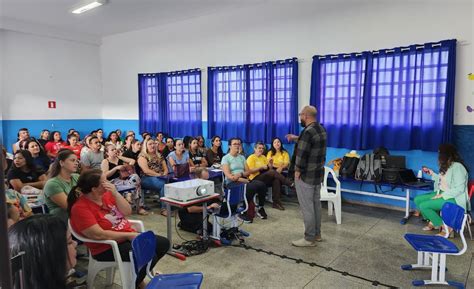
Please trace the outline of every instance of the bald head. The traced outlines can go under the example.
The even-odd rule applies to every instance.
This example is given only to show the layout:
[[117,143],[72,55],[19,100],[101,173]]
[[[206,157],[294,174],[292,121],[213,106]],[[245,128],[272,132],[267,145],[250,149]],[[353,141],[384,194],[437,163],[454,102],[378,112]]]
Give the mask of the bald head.
[[308,117],[312,118],[316,118],[316,115],[317,111],[316,107],[308,105],[308,106],[303,107],[301,113],[306,114]]

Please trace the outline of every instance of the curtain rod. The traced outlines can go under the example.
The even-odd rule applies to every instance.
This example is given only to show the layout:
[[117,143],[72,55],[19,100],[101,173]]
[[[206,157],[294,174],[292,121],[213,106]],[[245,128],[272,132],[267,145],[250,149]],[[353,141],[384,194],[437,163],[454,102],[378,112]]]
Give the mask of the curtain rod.
[[270,61],[266,62],[249,64],[235,65],[226,66],[208,67],[212,70],[216,70],[215,69],[219,70],[226,69],[232,69],[248,67],[261,67],[265,64],[267,63],[276,64],[280,64],[296,62],[301,62],[299,58],[293,57],[295,58],[291,58],[282,60]]

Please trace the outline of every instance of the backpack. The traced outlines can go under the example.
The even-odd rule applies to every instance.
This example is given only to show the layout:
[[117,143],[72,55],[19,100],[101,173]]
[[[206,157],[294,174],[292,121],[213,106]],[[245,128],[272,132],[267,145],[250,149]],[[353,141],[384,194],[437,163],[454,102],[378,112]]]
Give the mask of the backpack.
[[360,180],[373,181],[377,182],[381,181],[382,177],[382,164],[380,159],[376,159],[375,154],[365,154],[360,160],[357,166],[355,174],[355,179]]
[[386,163],[386,156],[390,155],[388,149],[387,149],[384,147],[378,147],[373,150],[374,158],[377,159],[381,160],[382,167],[385,167]]
[[344,178],[353,178],[357,167],[359,162],[359,158],[357,157],[350,157],[344,156],[343,159],[341,167],[339,171],[339,175]]

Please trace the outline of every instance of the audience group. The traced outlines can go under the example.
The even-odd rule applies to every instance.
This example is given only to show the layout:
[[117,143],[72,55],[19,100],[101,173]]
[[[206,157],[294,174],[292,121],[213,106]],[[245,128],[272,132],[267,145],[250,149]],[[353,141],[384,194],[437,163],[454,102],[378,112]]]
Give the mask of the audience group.
[[[183,170],[205,180],[209,178],[208,168],[222,170],[224,178],[210,179],[216,183],[216,188],[228,188],[245,183],[249,209],[238,217],[244,222],[250,223],[257,217],[267,220],[268,216],[264,208],[268,189],[272,190],[273,208],[285,211],[281,198],[283,185],[293,190],[295,183],[286,175],[290,165],[290,157],[279,138],[274,138],[269,149],[261,142],[255,143],[253,153],[246,157],[240,138],[231,138],[228,142],[229,150],[224,154],[221,137],[213,136],[210,140],[210,147],[206,147],[203,136],[175,139],[160,132],[154,136],[146,132],[141,135],[142,140],[138,140],[134,132],[129,130],[124,137],[120,130],[110,132],[105,139],[103,129],[94,130],[82,139],[79,133],[73,129],[69,130],[65,142],[59,131],[43,130],[37,139],[30,136],[28,129],[24,128],[18,131],[18,141],[12,145],[13,159],[5,158],[6,196],[8,211],[9,238],[12,245],[12,253],[25,251],[29,258],[52,258],[58,264],[64,263],[64,267],[42,268],[46,273],[35,280],[48,279],[45,284],[64,284],[67,273],[75,264],[75,243],[67,226],[68,220],[74,232],[94,240],[117,240],[123,260],[128,261],[132,239],[138,234],[127,219],[134,209],[140,215],[148,215],[150,210],[145,204],[145,191],[158,199],[164,196],[164,187],[169,173],[180,174]],[[466,198],[467,174],[465,167],[454,146],[440,146],[439,158],[440,174],[435,174],[433,170],[426,168],[426,173],[434,177],[436,193],[415,198],[415,202],[423,217],[431,222],[423,230],[438,230],[442,222],[439,216],[439,210],[446,201],[468,206]],[[205,208],[201,206],[190,206],[179,211],[181,229],[197,233],[202,229],[202,211],[220,208],[216,201]],[[94,258],[101,261],[111,261],[114,257],[110,246],[96,243],[90,244],[86,243]],[[27,243],[21,238],[34,231],[38,234],[38,241],[49,245],[55,252],[39,252],[33,248],[34,243]],[[165,237],[156,236],[157,243],[154,264],[168,251],[170,244]],[[33,215],[29,199],[45,204],[50,214]],[[137,277],[137,288],[143,286],[144,270]],[[35,272],[37,264],[27,262],[31,267],[26,272]],[[160,214],[167,216],[168,212],[162,202]],[[6,158],[7,153],[4,148],[3,153]],[[53,288],[66,288],[60,285]]]
[[[268,217],[263,206],[268,188],[272,188],[275,209],[285,210],[280,200],[281,185],[294,186],[283,174],[289,165],[290,158],[280,139],[274,138],[271,149],[267,153],[264,143],[255,144],[255,152],[245,159],[241,140],[237,138],[230,139],[228,154],[223,153],[221,137],[212,136],[210,148],[206,148],[203,136],[175,139],[160,132],[155,137],[146,132],[141,135],[142,140],[138,140],[133,131],[128,131],[124,137],[120,130],[110,132],[105,139],[103,129],[94,130],[82,139],[78,131],[70,129],[64,141],[60,131],[42,130],[38,138],[31,137],[27,128],[18,130],[18,140],[12,146],[13,155],[9,158],[4,148],[6,180],[5,184],[8,207],[8,223],[11,228],[13,244],[21,247],[18,239],[27,224],[35,221],[38,230],[47,225],[57,230],[54,236],[42,236],[53,244],[64,239],[69,241],[71,233],[66,225],[69,221],[74,231],[90,239],[99,240],[111,239],[119,241],[119,247],[123,260],[128,260],[131,241],[137,234],[127,219],[134,209],[140,215],[148,215],[150,210],[145,203],[145,192],[154,195],[158,199],[164,196],[164,186],[170,173],[179,174],[183,169],[198,178],[209,179],[208,169],[222,169],[224,176],[224,185],[229,187],[241,183],[246,183],[250,210],[239,216],[243,222],[252,222],[256,215],[264,220]],[[193,206],[179,210],[180,228],[197,233],[202,229],[202,210],[219,209],[219,202],[214,202],[207,207]],[[110,246],[86,243],[95,259],[105,261],[114,259]],[[74,267],[75,243],[67,241],[64,271]],[[165,254],[169,247],[169,240],[158,235],[155,263]],[[33,212],[29,204],[43,204],[49,213],[37,215],[27,221]],[[210,179],[215,182],[217,193],[222,187],[222,178]],[[145,274],[140,274],[137,279],[137,286],[141,286]],[[168,215],[162,202],[160,214]],[[62,277],[54,282],[63,282]],[[63,259],[61,254],[55,257]]]

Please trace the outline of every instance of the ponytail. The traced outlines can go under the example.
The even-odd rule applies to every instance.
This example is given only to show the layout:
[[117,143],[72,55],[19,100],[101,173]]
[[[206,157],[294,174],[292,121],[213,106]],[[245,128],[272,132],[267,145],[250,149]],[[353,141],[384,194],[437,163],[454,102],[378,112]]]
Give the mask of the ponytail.
[[84,194],[89,194],[93,188],[99,187],[101,183],[102,171],[99,169],[92,169],[82,172],[76,184],[71,190],[68,195],[67,201],[68,203],[68,213],[71,217],[71,212],[74,205],[80,196]]
[[68,207],[67,209],[69,217],[71,217],[71,211],[73,206],[76,202],[80,196],[81,194],[80,190],[77,185],[73,187],[69,193],[67,199]]

